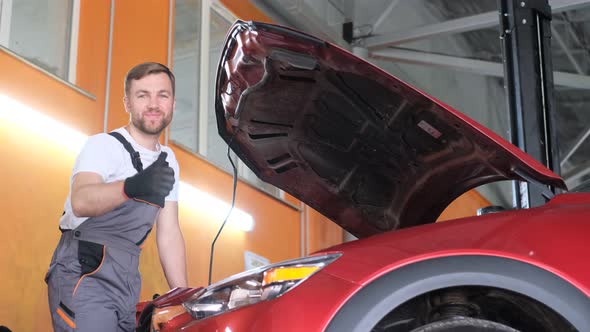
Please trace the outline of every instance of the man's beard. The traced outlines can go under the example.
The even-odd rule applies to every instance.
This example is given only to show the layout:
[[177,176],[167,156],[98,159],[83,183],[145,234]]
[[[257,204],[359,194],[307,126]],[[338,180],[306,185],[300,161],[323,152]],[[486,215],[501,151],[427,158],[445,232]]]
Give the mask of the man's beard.
[[158,135],[168,126],[171,121],[172,117],[172,112],[167,116],[162,118],[160,124],[155,127],[149,127],[147,121],[145,117],[137,118],[133,116],[131,118],[133,125],[141,131],[146,134],[153,135]]

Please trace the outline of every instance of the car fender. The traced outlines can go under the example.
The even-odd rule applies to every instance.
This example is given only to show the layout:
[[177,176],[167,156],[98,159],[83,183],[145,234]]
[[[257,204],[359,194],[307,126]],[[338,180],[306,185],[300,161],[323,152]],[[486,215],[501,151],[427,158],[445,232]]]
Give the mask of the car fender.
[[504,257],[472,255],[452,256],[429,259],[404,266],[379,277],[359,290],[343,305],[330,322],[326,331],[331,332],[341,331],[366,332],[375,326],[387,313],[416,296],[438,289],[459,286],[487,286],[501,288],[525,295],[546,305],[566,319],[579,331],[590,331],[590,298],[570,283],[551,272],[528,263]]

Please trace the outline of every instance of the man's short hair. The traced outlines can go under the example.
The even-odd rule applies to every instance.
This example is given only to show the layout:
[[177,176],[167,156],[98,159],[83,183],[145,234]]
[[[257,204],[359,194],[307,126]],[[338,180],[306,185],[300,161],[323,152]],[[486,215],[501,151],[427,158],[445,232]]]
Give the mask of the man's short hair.
[[159,63],[153,62],[146,62],[137,65],[129,70],[125,78],[124,85],[125,97],[129,94],[132,79],[133,80],[138,80],[148,75],[153,74],[163,73],[167,74],[170,79],[172,87],[172,92],[175,96],[175,79],[174,75],[167,66]]

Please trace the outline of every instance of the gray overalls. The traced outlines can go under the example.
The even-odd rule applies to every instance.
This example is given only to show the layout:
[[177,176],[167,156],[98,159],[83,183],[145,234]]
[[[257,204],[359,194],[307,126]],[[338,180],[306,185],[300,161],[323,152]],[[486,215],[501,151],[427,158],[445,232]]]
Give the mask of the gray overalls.
[[[135,306],[138,302],[141,285],[141,279],[138,267],[139,263],[140,247],[150,232],[160,208],[154,205],[129,199],[113,210],[101,216],[89,218],[73,230],[64,231],[54,253],[45,279],[48,285],[49,304],[55,331],[135,331]],[[110,133],[120,141],[131,154],[133,163],[138,172],[142,170],[139,155],[122,136],[118,137]]]

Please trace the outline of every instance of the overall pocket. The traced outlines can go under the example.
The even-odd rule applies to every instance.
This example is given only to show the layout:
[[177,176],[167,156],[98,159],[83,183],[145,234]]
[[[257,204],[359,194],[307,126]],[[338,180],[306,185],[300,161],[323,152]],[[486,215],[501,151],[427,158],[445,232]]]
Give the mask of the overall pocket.
[[81,276],[91,274],[97,271],[101,265],[103,261],[104,257],[104,245],[99,244],[92,242],[87,241],[79,240],[78,251],[78,259],[81,266]]
[[47,285],[49,283],[49,279],[51,276],[56,266],[56,264],[55,263],[51,263],[49,268],[45,275],[44,280]]

